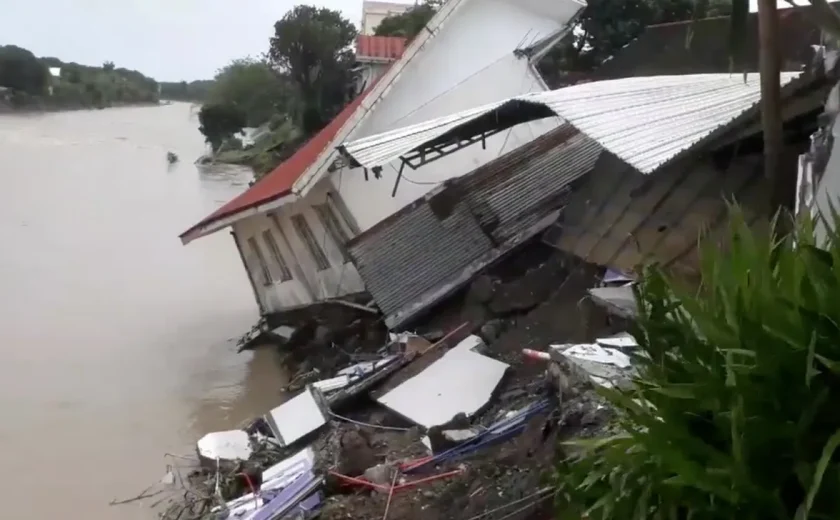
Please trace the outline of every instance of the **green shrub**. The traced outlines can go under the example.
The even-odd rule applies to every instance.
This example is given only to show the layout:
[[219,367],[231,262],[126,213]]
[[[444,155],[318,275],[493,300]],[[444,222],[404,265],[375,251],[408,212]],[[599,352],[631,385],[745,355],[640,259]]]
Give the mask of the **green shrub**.
[[725,253],[713,247],[702,247],[701,288],[689,291],[656,269],[647,269],[636,294],[645,304],[634,333],[640,345],[639,372],[631,391],[603,390],[604,395],[618,411],[617,435],[596,441],[574,442],[579,450],[558,463],[558,518],[617,519],[711,519],[768,520],[840,519],[840,340],[840,238],[832,236],[824,250],[814,247],[812,222],[802,222],[794,233],[795,240],[772,241],[770,236],[750,232],[737,211],[732,212],[731,242]]

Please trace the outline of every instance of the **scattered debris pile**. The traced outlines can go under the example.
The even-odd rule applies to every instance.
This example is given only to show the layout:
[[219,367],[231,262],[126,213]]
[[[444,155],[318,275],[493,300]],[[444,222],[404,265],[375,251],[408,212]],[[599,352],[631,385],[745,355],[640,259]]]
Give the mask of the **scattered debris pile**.
[[[581,276],[535,305],[525,300],[530,298],[499,283],[489,283],[490,293],[503,295],[499,301],[467,294],[467,301],[496,309],[489,317],[508,311],[507,326],[487,334],[487,321],[468,321],[445,335],[391,334],[385,345],[364,356],[358,352],[341,358],[350,366],[332,365],[309,349],[311,361],[297,395],[258,418],[242,430],[209,433],[197,443],[199,465],[186,470],[177,463],[163,481],[174,492],[158,504],[163,519],[240,519],[244,520],[383,518],[387,520],[480,518],[488,520],[546,518],[550,510],[553,491],[544,478],[551,471],[558,439],[597,435],[607,427],[611,413],[594,390],[595,385],[619,386],[632,375],[630,351],[637,346],[630,334],[599,334],[592,343],[552,344],[559,336],[575,342],[574,334],[561,334],[556,323],[545,325],[546,320],[565,321],[568,328],[582,321],[569,311],[595,284]],[[628,283],[625,279],[596,284],[605,286]],[[525,311],[514,316],[512,308]]]

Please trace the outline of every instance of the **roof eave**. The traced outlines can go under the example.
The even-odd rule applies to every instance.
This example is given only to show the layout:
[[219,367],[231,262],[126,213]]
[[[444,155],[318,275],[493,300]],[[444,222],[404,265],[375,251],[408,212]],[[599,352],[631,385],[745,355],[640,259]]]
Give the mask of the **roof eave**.
[[287,192],[279,196],[245,208],[227,215],[222,215],[198,224],[179,236],[183,246],[197,239],[217,232],[233,225],[238,222],[251,217],[269,212],[296,200],[294,194]]

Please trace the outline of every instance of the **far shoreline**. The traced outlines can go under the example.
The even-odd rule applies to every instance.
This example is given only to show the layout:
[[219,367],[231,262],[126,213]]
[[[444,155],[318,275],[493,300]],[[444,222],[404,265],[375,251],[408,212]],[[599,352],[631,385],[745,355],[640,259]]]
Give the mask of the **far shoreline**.
[[65,112],[86,111],[104,110],[118,108],[164,106],[172,103],[175,101],[164,100],[155,102],[135,102],[114,104],[102,107],[91,107],[79,106],[57,107],[31,106],[23,107],[13,107],[6,103],[0,102],[0,116],[7,115],[20,115],[41,114]]

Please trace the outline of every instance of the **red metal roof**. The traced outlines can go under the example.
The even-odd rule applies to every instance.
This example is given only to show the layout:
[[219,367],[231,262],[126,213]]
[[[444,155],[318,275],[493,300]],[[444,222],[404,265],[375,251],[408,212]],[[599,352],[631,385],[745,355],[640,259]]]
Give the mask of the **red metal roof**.
[[405,50],[407,39],[402,37],[380,36],[358,35],[356,45],[356,56],[358,60],[370,59],[385,60],[396,60],[400,58]]
[[302,146],[289,158],[263,177],[247,190],[227,203],[180,235],[182,239],[199,228],[235,214],[290,194],[294,184],[331,144],[343,126],[355,112],[383,75],[378,78],[362,93],[353,100],[328,124]]

